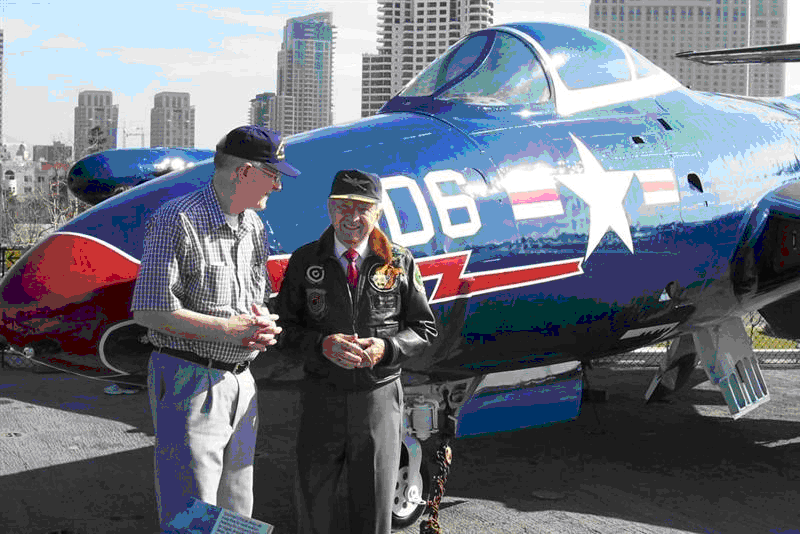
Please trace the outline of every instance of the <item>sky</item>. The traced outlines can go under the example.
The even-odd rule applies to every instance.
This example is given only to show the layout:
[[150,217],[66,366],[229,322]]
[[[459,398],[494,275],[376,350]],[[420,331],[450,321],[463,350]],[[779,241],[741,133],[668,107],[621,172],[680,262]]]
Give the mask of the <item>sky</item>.
[[[145,146],[149,145],[149,117],[154,95],[162,91],[189,92],[196,111],[195,143],[198,148],[212,148],[227,131],[247,122],[249,102],[257,93],[276,91],[276,60],[286,19],[331,10],[336,31],[334,62],[334,124],[348,122],[360,118],[361,53],[376,51],[377,0],[333,0],[329,1],[213,0],[214,4],[149,0],[114,2],[96,0],[0,1],[0,26],[4,31],[3,114],[3,136],[6,143],[49,144],[56,140],[72,145],[74,112],[80,90],[111,90],[119,107],[118,146],[142,147],[139,135],[122,135],[143,128]],[[494,24],[532,20],[569,23],[588,27],[590,0],[495,0]],[[800,19],[800,2],[789,1],[787,42],[800,42],[800,25],[791,22]],[[800,93],[800,64],[787,66],[787,94]]]

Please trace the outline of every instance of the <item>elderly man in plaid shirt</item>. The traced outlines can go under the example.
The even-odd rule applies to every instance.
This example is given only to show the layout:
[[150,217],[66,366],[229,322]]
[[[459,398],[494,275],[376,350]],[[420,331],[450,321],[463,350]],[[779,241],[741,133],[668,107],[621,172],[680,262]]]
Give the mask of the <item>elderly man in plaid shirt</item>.
[[185,510],[190,496],[250,517],[253,505],[253,462],[258,421],[257,392],[249,364],[261,350],[275,343],[280,330],[265,304],[270,288],[266,270],[268,250],[263,222],[253,210],[263,210],[270,194],[281,190],[281,174],[295,176],[300,173],[285,161],[280,134],[255,126],[243,126],[228,133],[218,144],[214,160],[215,171],[212,182],[203,189],[172,200],[160,207],[147,222],[141,265],[131,304],[135,320],[148,328],[148,337],[155,347],[149,362],[148,387],[156,437],[155,454],[155,483],[161,529],[165,530],[175,514]]

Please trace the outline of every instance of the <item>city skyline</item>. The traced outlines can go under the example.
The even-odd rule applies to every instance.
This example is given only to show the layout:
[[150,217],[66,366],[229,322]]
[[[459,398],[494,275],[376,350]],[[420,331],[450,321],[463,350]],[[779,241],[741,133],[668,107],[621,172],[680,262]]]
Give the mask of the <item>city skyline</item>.
[[[276,91],[276,58],[287,19],[323,11],[332,11],[337,33],[334,73],[333,124],[356,120],[361,116],[361,54],[377,52],[378,0],[356,0],[319,2],[303,1],[281,2],[264,10],[262,3],[246,0],[237,3],[239,7],[186,3],[167,5],[145,0],[134,6],[121,5],[111,13],[106,9],[57,4],[11,4],[4,6],[2,24],[5,40],[4,60],[3,131],[7,144],[48,145],[55,140],[72,144],[73,110],[81,90],[105,90],[114,93],[114,103],[119,105],[119,128],[142,126],[149,131],[149,115],[156,92],[190,92],[197,110],[195,147],[211,148],[226,131],[248,121],[249,102],[258,93]],[[547,0],[495,0],[494,24],[523,20],[539,20],[589,26],[589,0],[577,0],[554,3]],[[800,19],[800,5],[788,6],[787,42],[800,42],[800,29],[791,22]],[[787,66],[787,94],[800,93],[800,65]],[[352,10],[357,8],[363,16],[353,17]]]

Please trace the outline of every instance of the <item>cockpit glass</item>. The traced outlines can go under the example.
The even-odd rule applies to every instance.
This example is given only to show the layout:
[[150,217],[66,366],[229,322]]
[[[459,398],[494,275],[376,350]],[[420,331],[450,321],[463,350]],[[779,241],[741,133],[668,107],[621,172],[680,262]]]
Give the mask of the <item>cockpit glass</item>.
[[424,70],[401,92],[399,96],[410,97],[430,96],[440,87],[464,72],[473,64],[480,55],[487,42],[488,38],[487,34],[478,34],[467,39],[456,48],[440,57]]
[[643,78],[657,73],[660,69],[643,56],[631,48],[629,52],[631,55],[636,71],[637,78]]
[[580,89],[599,86],[631,80],[631,73],[624,52],[617,44],[597,33],[585,32],[570,26],[563,31],[531,32],[550,57],[561,79],[569,89]]
[[502,32],[497,32],[490,51],[483,62],[464,79],[435,96],[439,100],[460,100],[468,103],[490,105],[505,105],[546,102],[550,97],[549,87],[542,67],[530,49],[517,38]]

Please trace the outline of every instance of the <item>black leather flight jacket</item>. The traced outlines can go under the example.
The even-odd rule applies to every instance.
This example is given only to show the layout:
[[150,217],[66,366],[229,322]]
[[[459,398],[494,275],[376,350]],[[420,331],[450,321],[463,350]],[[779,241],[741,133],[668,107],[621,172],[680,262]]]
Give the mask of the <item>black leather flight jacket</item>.
[[[421,354],[437,334],[435,321],[411,253],[406,249],[390,243],[385,235],[376,228],[370,236],[370,249],[361,266],[356,290],[352,296],[344,270],[335,255],[333,227],[329,227],[317,241],[304,245],[292,254],[277,299],[275,311],[279,316],[278,324],[284,328],[277,347],[286,354],[304,358],[304,371],[310,378],[329,384],[342,391],[358,391],[374,389],[399,377],[404,361]],[[372,368],[342,369],[323,356],[321,348],[323,338],[334,333],[357,334],[360,338],[377,337],[386,341],[386,351],[381,361]],[[392,256],[388,265],[394,275],[386,276],[387,256]]]

